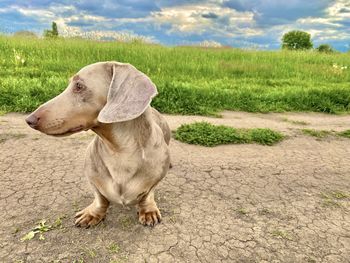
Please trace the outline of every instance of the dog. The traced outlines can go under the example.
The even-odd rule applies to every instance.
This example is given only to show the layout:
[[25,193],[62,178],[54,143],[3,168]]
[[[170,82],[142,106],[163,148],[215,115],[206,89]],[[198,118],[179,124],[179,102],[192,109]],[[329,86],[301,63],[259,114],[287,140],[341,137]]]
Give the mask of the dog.
[[91,129],[96,135],[88,147],[85,159],[84,171],[94,193],[94,200],[90,205],[76,214],[75,226],[89,227],[97,224],[105,218],[108,206],[112,202],[126,206],[135,205],[137,209],[140,223],[147,226],[153,226],[161,222],[161,215],[154,198],[155,187],[164,177],[168,171],[170,164],[169,144],[171,135],[170,128],[162,115],[150,105],[152,98],[157,95],[157,88],[148,77],[130,64],[109,61],[96,63],[86,66],[70,79],[68,87],[59,95],[42,105],[26,118],[27,124],[32,128],[51,136],[66,136]]

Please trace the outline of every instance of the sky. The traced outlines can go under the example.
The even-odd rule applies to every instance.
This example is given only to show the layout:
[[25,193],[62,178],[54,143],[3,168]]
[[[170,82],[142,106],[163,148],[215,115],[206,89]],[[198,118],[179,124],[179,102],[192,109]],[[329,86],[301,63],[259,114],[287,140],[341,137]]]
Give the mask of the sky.
[[158,0],[154,1],[140,0],[77,0],[73,1],[61,0],[52,1],[42,0],[0,0],[0,32],[11,33],[21,30],[29,30],[41,35],[44,29],[49,29],[53,20],[57,23],[60,34],[67,36],[80,36],[101,39],[117,39],[141,38],[145,41],[158,43],[166,45],[199,45],[205,43],[251,49],[279,49],[281,45],[281,39],[283,34],[291,30],[302,30],[310,33],[315,46],[325,43],[330,44],[339,51],[348,51],[350,47],[350,0],[208,0]]

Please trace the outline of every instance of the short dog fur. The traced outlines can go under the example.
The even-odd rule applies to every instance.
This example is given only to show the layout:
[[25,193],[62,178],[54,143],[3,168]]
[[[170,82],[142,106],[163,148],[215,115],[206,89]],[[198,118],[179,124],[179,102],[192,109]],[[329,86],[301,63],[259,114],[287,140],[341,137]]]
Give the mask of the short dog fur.
[[87,151],[84,171],[94,193],[94,200],[89,206],[76,214],[75,225],[87,227],[98,224],[105,217],[110,201],[124,205],[136,205],[140,223],[144,225],[153,226],[161,221],[161,215],[154,198],[155,187],[166,174],[170,164],[170,158],[168,146],[170,139],[170,129],[163,116],[150,106],[151,99],[157,94],[156,87],[148,77],[131,65],[117,62],[101,62],[86,66],[70,79],[69,85],[61,94],[42,105],[26,118],[26,122],[33,128],[51,136],[64,136],[90,129],[97,134],[88,147]]

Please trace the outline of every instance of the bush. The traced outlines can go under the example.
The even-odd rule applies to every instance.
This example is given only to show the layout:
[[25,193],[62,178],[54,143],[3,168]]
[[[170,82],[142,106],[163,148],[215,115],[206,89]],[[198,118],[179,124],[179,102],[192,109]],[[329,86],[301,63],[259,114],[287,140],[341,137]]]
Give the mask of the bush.
[[319,52],[327,53],[331,53],[335,51],[333,49],[330,45],[326,44],[322,44],[320,45],[315,49]]
[[291,31],[283,35],[282,42],[282,47],[283,49],[294,50],[307,50],[312,48],[313,44],[311,40],[311,35],[308,33],[303,31],[299,31],[295,30],[296,31]]

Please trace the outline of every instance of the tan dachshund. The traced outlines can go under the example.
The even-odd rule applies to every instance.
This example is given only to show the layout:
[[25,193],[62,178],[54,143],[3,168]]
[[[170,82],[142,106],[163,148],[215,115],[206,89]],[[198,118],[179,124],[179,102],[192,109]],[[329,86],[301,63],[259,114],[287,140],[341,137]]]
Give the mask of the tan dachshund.
[[105,217],[110,201],[124,205],[136,205],[138,210],[139,222],[144,225],[153,226],[161,221],[161,215],[154,199],[154,188],[166,174],[170,164],[170,157],[168,147],[171,135],[169,127],[162,115],[149,106],[152,98],[157,95],[157,89],[150,79],[144,74],[131,65],[117,62],[101,62],[86,66],[71,78],[69,85],[61,94],[42,105],[25,119],[28,125],[46,134],[54,136],[64,136],[90,129],[97,134],[88,147],[84,170],[94,192],[94,200],[89,206],[76,214],[75,225],[87,227],[98,224]]

